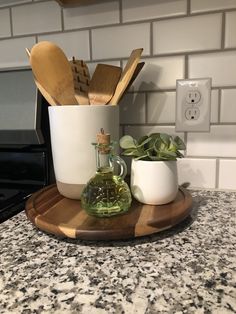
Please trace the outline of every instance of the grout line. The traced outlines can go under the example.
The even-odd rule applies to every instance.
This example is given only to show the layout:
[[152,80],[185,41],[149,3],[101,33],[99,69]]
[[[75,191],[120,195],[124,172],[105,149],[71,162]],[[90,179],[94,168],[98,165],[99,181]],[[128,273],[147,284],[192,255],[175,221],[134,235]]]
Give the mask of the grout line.
[[190,0],[187,0],[187,15],[190,16],[191,14],[191,5]]
[[153,41],[154,41],[153,26],[153,22],[151,22],[150,25],[150,55],[153,56],[154,54]]
[[[92,56],[93,56],[92,45],[92,32],[93,31],[89,30],[89,56],[90,60],[93,60]],[[91,61],[93,62],[95,61]]]
[[219,92],[218,97],[219,95],[218,100],[218,123],[220,123],[221,109],[222,94],[222,90],[223,89],[219,88],[219,90],[218,94]]
[[188,55],[185,55],[185,64],[184,75],[185,79],[188,79],[189,65],[189,59]]
[[149,124],[148,123],[148,93],[146,92],[144,93],[145,97],[144,95],[145,103],[145,125]]
[[9,8],[9,12],[10,24],[10,32],[12,38],[13,36],[13,23],[12,12],[12,8]]
[[221,49],[224,49],[225,43],[225,12],[223,12],[222,16],[222,20],[221,35]]
[[122,15],[123,11],[122,0],[119,0],[119,20],[121,25],[123,22],[123,13]]
[[61,9],[61,25],[62,31],[63,33],[65,29],[64,20],[64,11],[62,7]]
[[218,188],[219,186],[219,159],[217,156],[216,161],[216,173],[215,184],[215,188]]

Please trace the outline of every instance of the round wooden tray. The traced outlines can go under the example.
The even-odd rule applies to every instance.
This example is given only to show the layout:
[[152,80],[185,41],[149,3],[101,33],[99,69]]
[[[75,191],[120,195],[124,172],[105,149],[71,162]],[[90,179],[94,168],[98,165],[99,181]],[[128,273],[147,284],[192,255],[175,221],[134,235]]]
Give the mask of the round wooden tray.
[[142,204],[133,200],[131,207],[127,213],[109,218],[97,218],[89,215],[80,207],[80,201],[64,198],[58,191],[56,185],[51,185],[33,194],[27,202],[25,211],[27,216],[32,223],[40,229],[44,231],[58,236],[83,239],[88,240],[100,240],[123,239],[137,237],[152,234],[170,228],[183,220],[189,215],[192,203],[192,197],[184,188],[180,187],[176,199],[172,202],[164,205],[158,206]]

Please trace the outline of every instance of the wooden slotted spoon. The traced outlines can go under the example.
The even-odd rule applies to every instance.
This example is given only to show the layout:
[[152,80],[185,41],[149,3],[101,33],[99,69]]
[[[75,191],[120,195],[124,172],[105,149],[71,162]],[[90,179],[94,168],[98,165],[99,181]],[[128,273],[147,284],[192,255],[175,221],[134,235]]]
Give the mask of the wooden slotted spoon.
[[75,95],[72,72],[70,64],[66,57],[64,53],[59,47],[52,43],[47,41],[41,41],[32,47],[30,57],[30,61],[33,73],[35,77],[38,82],[59,104],[64,105],[77,105],[78,103],[75,97]]
[[[34,76],[34,80],[36,85],[38,89],[49,104],[53,106],[58,104],[57,103],[56,100],[47,92],[37,80]],[[30,59],[30,50],[27,48],[25,48],[27,54]]]
[[97,64],[95,71],[90,82],[88,96],[89,94],[89,100],[91,105],[103,105],[108,103],[112,97],[113,95],[120,78],[122,70],[120,67],[104,64]]
[[132,51],[132,52],[122,73],[121,77],[118,83],[114,94],[109,104],[113,105],[117,105],[119,102],[129,83],[132,78],[136,68],[139,62],[143,49],[144,48],[140,48]]
[[90,76],[88,68],[86,64],[83,60],[78,60],[73,57],[73,58],[70,62],[71,67],[74,81],[75,97],[80,105],[89,105],[88,91],[89,87],[90,80]]

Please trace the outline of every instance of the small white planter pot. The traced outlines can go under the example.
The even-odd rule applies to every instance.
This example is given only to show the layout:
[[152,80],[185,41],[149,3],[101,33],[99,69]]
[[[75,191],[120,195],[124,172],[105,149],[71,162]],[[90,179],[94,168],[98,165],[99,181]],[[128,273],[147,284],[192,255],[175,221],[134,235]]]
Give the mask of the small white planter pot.
[[134,160],[133,158],[131,166],[131,192],[135,199],[144,204],[159,205],[165,204],[173,201],[176,197],[178,190],[177,161],[150,161]]

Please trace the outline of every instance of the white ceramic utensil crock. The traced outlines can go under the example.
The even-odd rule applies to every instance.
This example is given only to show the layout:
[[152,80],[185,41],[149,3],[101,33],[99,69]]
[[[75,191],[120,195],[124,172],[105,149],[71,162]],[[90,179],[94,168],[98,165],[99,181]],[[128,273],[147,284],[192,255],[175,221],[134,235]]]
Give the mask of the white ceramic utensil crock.
[[89,179],[93,176],[96,171],[96,162],[95,160],[94,147],[90,144],[96,142],[96,134],[100,133],[102,127],[106,133],[110,133],[112,141],[119,141],[119,106],[102,105],[96,106],[83,105],[83,106],[68,105],[66,106],[52,106],[48,108],[49,112],[49,116],[51,140],[53,161],[57,187],[60,193],[67,198],[80,199],[81,193],[83,188]]
[[177,166],[176,161],[150,161],[134,160],[133,158],[131,166],[131,191],[133,195],[136,199],[142,203],[147,204],[156,205],[160,205],[168,203],[174,200],[177,194],[178,190],[178,185]]

